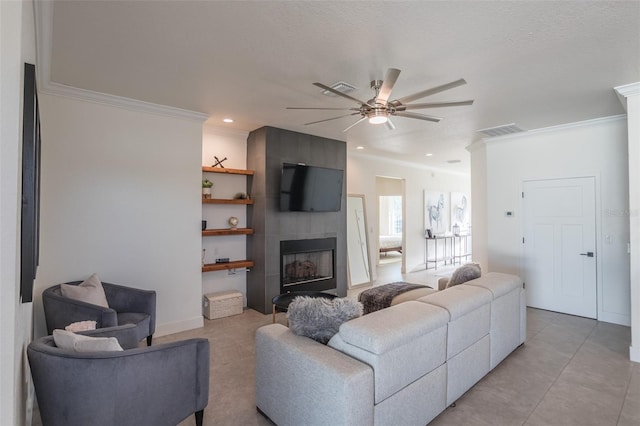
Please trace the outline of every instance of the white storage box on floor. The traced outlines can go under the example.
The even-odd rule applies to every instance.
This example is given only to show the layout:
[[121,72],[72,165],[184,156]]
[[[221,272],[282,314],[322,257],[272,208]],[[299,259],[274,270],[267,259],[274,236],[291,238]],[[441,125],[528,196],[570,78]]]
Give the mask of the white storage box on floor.
[[243,312],[243,294],[237,291],[225,291],[223,292],[209,293],[204,295],[203,300],[203,315],[209,319],[215,319],[240,314]]

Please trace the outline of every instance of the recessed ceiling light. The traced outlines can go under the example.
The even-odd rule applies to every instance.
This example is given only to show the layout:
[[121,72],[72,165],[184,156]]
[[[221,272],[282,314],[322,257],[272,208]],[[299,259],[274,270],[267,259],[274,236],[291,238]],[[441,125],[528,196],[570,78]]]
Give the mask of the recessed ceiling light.
[[362,146],[357,146],[356,149],[358,150],[362,150],[366,147]]
[[427,157],[430,157],[434,155],[432,153],[428,153],[424,155]]
[[228,123],[233,123],[234,121],[233,119],[229,118],[225,118],[224,117],[223,122]]

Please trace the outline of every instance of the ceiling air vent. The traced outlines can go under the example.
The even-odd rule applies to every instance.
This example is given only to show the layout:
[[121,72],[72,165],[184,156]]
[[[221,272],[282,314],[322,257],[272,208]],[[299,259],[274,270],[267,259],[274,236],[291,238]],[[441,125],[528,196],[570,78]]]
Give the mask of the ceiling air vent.
[[479,130],[477,132],[486,137],[491,137],[500,136],[522,132],[525,130],[519,127],[514,123],[510,124],[502,125],[490,128]]
[[[353,91],[357,89],[356,87],[348,83],[342,81],[338,81],[340,82],[335,83],[331,86],[330,87],[335,90],[345,94]],[[335,97],[339,95],[337,95],[327,90],[325,90],[321,93],[327,96]]]

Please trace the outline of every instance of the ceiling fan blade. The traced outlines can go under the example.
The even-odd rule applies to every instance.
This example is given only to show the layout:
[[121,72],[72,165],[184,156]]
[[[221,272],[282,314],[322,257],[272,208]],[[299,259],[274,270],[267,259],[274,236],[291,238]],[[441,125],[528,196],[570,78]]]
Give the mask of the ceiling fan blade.
[[429,89],[419,92],[415,94],[404,97],[392,102],[392,104],[397,105],[405,104],[413,101],[419,99],[447,90],[466,84],[465,80],[461,78],[459,80]]
[[335,108],[315,107],[286,107],[286,109],[297,110],[341,110],[348,111],[346,110],[353,111],[359,111],[359,108]]
[[391,130],[395,130],[396,127],[395,126],[390,119],[391,118],[388,118],[385,124],[388,129]]
[[423,103],[417,104],[401,105],[396,107],[396,111],[401,111],[419,109],[433,108],[446,107],[452,107],[459,106],[472,105],[475,100],[469,100],[465,101],[440,102],[432,103]]
[[401,71],[398,69],[393,68],[389,68],[386,73],[384,78],[383,83],[376,98],[376,103],[380,103],[386,105],[387,102],[393,88]]
[[438,117],[429,116],[421,114],[414,113],[408,112],[397,112],[393,115],[395,116],[399,116],[409,118],[413,118],[427,121],[438,122],[442,120],[442,118]]
[[359,113],[357,112],[355,113],[343,115],[336,117],[320,120],[312,122],[306,123],[303,125],[307,125],[319,123],[333,120],[349,116],[358,115]]
[[314,85],[337,95],[351,100],[356,102],[361,105],[366,103],[334,89],[321,83],[315,82],[317,83],[313,83]]
[[354,123],[343,130],[343,132],[346,132],[358,124],[367,119],[367,117],[365,116],[363,117]]

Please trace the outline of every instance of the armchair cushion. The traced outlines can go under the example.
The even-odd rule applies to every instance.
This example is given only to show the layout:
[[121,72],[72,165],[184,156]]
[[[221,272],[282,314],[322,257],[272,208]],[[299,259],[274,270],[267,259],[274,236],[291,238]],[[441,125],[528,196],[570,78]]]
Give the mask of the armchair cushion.
[[73,299],[79,300],[88,303],[107,308],[109,308],[109,305],[102,284],[95,273],[79,285],[61,284],[60,288],[62,296]]
[[91,337],[77,334],[68,331],[56,329],[53,333],[54,342],[58,348],[72,350],[76,352],[118,351],[122,351],[123,349],[115,337]]

